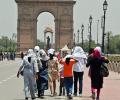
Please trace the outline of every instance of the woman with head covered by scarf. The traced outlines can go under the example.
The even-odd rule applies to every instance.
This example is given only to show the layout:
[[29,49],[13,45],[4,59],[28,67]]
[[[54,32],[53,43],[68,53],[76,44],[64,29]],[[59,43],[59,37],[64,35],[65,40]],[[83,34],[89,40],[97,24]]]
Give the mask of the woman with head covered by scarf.
[[41,62],[42,66],[37,65],[40,67],[38,67],[39,69],[37,82],[38,96],[39,98],[43,99],[44,97],[44,91],[48,89],[48,60],[49,58],[46,53],[42,48],[40,51]]
[[27,54],[23,59],[20,67],[18,71],[17,76],[19,79],[19,75],[22,70],[23,70],[24,84],[25,98],[25,100],[28,100],[29,92],[30,89],[30,92],[32,100],[36,99],[35,98],[35,78],[36,74],[38,71],[37,63],[34,57],[33,50],[31,49],[29,49]]
[[83,80],[84,68],[84,67],[86,63],[87,59],[87,58],[84,51],[83,50],[80,46],[76,46],[74,50],[72,56],[73,54],[73,58],[77,59],[78,62],[74,64],[73,70],[74,76],[74,95],[77,96],[77,92],[78,86],[77,88],[78,84],[77,85],[78,81],[79,79],[79,96],[82,96]]
[[92,91],[93,89],[92,94],[92,98],[95,99],[95,89],[97,89],[97,95],[96,100],[100,100],[99,95],[100,97],[100,90],[103,86],[103,76],[100,75],[100,70],[102,63],[108,63],[109,62],[106,58],[101,55],[101,48],[100,47],[98,48],[99,47],[95,48],[91,56],[90,57],[89,59],[88,57],[88,61],[86,65],[88,68],[90,65],[91,71],[91,79]]

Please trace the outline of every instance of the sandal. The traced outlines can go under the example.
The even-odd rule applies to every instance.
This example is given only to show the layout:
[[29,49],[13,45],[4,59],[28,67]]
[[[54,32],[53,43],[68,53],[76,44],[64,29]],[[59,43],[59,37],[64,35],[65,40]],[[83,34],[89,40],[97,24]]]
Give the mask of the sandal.
[[57,94],[57,92],[56,92],[52,95],[56,96]]

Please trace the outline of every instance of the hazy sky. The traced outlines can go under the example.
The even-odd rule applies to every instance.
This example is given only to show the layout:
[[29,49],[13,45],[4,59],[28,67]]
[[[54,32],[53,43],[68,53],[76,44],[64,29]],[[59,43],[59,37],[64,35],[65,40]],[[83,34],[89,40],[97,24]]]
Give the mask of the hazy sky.
[[[74,33],[77,33],[77,31],[79,28],[81,33],[81,24],[84,24],[85,28],[84,32],[84,36],[87,37],[88,33],[88,29],[89,17],[91,14],[93,18],[92,29],[92,39],[95,39],[96,41],[97,23],[98,18],[100,21],[103,14],[103,4],[104,0],[76,0],[76,3],[74,7]],[[15,2],[15,0],[0,0],[0,36],[2,35],[6,35],[11,36],[13,32],[14,33],[17,33],[17,6]],[[120,0],[107,0],[108,4],[108,9],[106,15],[106,31],[111,31],[115,34],[120,34],[120,11],[119,13],[120,7]],[[54,27],[54,18],[51,14],[47,13],[49,14],[42,13],[38,18],[38,39],[40,35],[44,35],[42,34],[45,27],[46,26],[50,25]],[[101,39],[101,33],[102,35],[101,28],[101,23],[99,23],[99,42]]]

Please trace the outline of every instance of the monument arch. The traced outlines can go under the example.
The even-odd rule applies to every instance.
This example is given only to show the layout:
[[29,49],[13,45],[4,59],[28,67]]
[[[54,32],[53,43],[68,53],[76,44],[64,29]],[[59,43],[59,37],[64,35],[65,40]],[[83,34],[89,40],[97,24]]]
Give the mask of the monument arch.
[[51,37],[50,38],[50,47],[54,47],[53,48],[56,46],[53,46],[53,41],[55,44],[55,19],[53,15],[51,13],[47,12],[44,12],[40,13],[40,14],[37,19],[38,19],[37,24],[37,39],[43,42],[44,44],[44,49],[47,49],[46,44],[47,46],[47,36]]
[[40,14],[40,13],[44,12],[48,12],[52,14],[54,16],[55,20],[55,49],[61,48],[66,44],[72,44],[73,40],[73,7],[75,3],[75,1],[71,0],[15,0],[18,6],[18,16],[17,31],[17,35],[18,51],[25,51],[30,48],[34,48],[37,42],[37,18]]

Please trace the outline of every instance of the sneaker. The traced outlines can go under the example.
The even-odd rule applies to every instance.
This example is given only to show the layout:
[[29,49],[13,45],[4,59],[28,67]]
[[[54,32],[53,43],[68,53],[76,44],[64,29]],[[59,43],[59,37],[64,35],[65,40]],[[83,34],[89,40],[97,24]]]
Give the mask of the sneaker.
[[82,97],[82,94],[79,94],[80,97]]
[[35,97],[31,99],[33,100],[37,98],[35,98]]
[[44,96],[41,96],[38,98],[43,99],[44,99]]
[[73,99],[72,94],[69,94],[68,97],[68,99]]
[[25,100],[28,100],[28,97],[26,97]]
[[52,94],[49,96],[53,97],[55,95]]
[[70,95],[69,94],[68,99],[73,99],[72,95]]
[[52,95],[57,96],[57,92],[56,92]]
[[77,93],[74,93],[74,96],[77,96]]
[[61,92],[59,95],[60,96],[62,96]]

